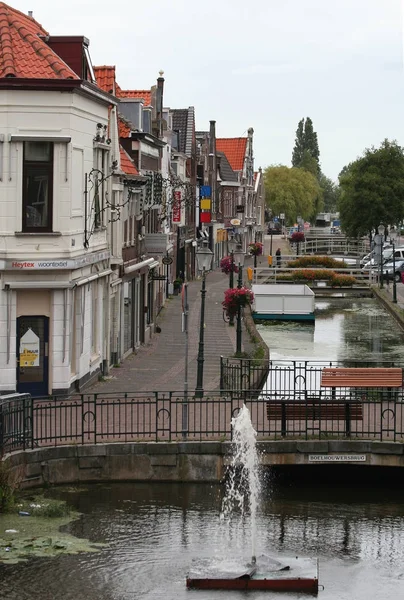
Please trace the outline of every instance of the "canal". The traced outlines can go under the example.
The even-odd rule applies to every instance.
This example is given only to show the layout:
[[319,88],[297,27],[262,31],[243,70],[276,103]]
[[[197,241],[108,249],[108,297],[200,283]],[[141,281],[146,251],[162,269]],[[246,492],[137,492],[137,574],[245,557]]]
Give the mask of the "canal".
[[[66,500],[83,515],[66,527],[74,535],[107,544],[96,553],[33,559],[26,563],[0,566],[0,595],[4,600],[179,600],[194,597],[200,600],[223,598],[246,599],[246,594],[239,592],[187,591],[185,587],[186,572],[193,563],[213,559],[220,563],[236,556],[248,562],[249,538],[250,532],[248,518],[241,522],[236,519],[229,525],[219,520],[223,488],[217,485],[195,484],[126,484],[95,485],[79,488],[57,488],[47,493]],[[320,562],[320,583],[325,587],[318,595],[323,600],[367,600],[371,598],[401,600],[404,587],[404,506],[401,490],[375,486],[371,488],[357,485],[323,485],[319,482],[289,484],[268,480],[261,495],[257,525],[257,555],[265,554],[287,562],[287,557],[318,557]],[[273,592],[253,592],[250,597],[256,600],[278,598]],[[299,594],[284,593],[281,598],[285,600],[301,598]]]
[[404,334],[394,319],[375,298],[322,298],[315,302],[315,324],[304,323],[271,321],[264,325],[256,325],[259,332],[270,349],[271,360],[312,360],[349,362],[354,361],[392,362],[401,367],[404,362]]

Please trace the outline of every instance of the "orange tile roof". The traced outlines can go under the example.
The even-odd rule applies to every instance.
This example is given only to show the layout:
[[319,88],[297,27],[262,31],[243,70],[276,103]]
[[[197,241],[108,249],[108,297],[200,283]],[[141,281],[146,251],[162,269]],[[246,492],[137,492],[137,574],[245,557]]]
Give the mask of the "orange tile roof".
[[49,35],[46,30],[32,18],[0,1],[0,78],[7,77],[49,79],[79,79],[78,75],[39,37]]
[[129,138],[131,134],[131,128],[128,122],[120,115],[119,114],[118,121],[118,129],[119,137],[122,138]]
[[137,169],[129,155],[124,149],[121,145],[120,147],[120,156],[121,170],[128,175],[139,175],[139,173]]
[[247,144],[247,137],[240,137],[238,138],[220,138],[216,139],[216,149],[221,152],[223,152],[228,160],[233,171],[240,171],[243,169],[246,152]]
[[128,98],[143,99],[145,107],[151,105],[152,97],[151,90],[126,90],[119,89],[117,92],[117,96],[121,98]]
[[111,94],[115,94],[115,84],[116,86],[115,77],[115,66],[93,66],[96,79],[98,86],[106,92]]

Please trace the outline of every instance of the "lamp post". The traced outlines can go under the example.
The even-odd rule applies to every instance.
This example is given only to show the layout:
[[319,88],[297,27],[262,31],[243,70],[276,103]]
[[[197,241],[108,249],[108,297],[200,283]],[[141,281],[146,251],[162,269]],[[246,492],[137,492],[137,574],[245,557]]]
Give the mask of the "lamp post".
[[208,245],[208,241],[204,240],[202,244],[196,252],[196,257],[198,270],[203,272],[202,273],[201,304],[200,322],[199,341],[197,361],[197,379],[195,391],[195,397],[202,398],[204,393],[203,386],[204,349],[204,332],[205,322],[204,324],[205,310],[206,282],[206,272],[211,269],[213,254]]
[[[239,244],[235,253],[234,252],[236,261],[239,270],[238,277],[238,283],[237,287],[238,289],[242,288],[242,270],[244,263],[244,258],[245,258],[243,249],[242,244]],[[241,353],[242,341],[241,315],[241,306],[239,303],[237,310],[237,317],[236,340],[236,353]]]
[[[229,288],[233,289],[234,285],[234,270],[233,272],[235,262],[234,259],[234,253],[237,247],[237,241],[235,238],[234,234],[231,234],[228,240],[228,250],[231,260],[231,268],[229,278]],[[232,326],[234,325],[234,316],[230,315],[229,325]]]
[[393,259],[393,300],[392,298],[393,303],[397,303],[397,291],[396,282],[395,261],[395,241],[391,240],[392,245]]
[[385,227],[381,222],[378,228],[378,233],[380,237],[380,255],[379,276],[379,288],[383,290],[383,249],[384,239]]

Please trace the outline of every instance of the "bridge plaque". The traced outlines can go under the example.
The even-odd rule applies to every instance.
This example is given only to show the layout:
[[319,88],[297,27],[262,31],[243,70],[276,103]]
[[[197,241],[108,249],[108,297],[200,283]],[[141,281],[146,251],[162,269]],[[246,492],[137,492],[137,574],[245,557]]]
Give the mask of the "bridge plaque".
[[367,458],[366,455],[347,454],[323,455],[317,454],[312,455],[308,455],[309,462],[316,463],[336,463],[359,462],[366,462]]

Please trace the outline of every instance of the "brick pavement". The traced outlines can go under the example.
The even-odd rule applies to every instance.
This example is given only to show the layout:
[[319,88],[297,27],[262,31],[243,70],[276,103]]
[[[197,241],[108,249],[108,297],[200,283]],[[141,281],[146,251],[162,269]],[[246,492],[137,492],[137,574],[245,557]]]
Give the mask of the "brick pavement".
[[[120,367],[112,369],[109,378],[92,386],[86,391],[100,393],[140,391],[161,391],[168,390],[180,392],[184,390],[185,360],[185,335],[182,331],[182,309],[181,296],[173,296],[168,301],[156,320],[162,332],[154,335],[151,342],[141,347],[122,362]],[[233,355],[236,349],[236,327],[230,327],[223,319],[222,302],[224,298],[224,291],[228,288],[229,277],[223,274],[218,268],[206,275],[206,288],[204,346],[204,390],[218,390],[220,382],[220,355],[227,357]],[[199,338],[201,297],[201,280],[196,280],[188,283],[189,324],[188,379],[190,392],[196,388],[197,358]],[[243,326],[243,351],[250,352],[253,348],[248,333]],[[252,266],[253,259],[247,256],[243,274],[246,281],[246,266]]]

